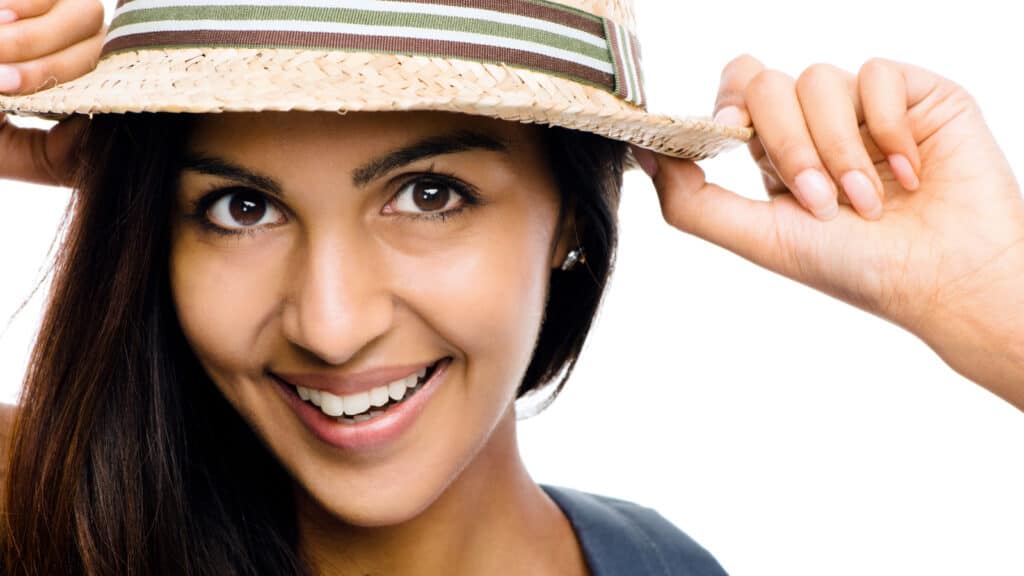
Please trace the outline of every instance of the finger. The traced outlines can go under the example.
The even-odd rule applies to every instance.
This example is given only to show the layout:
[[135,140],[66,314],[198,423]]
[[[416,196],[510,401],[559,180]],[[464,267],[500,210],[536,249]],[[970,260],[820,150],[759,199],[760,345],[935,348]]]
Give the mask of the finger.
[[19,20],[0,27],[0,62],[24,62],[59,51],[71,44],[76,43],[93,36],[103,27],[103,5],[96,0],[58,0],[51,10],[39,16],[26,18],[19,16]]
[[62,121],[50,129],[26,128],[18,127],[9,122],[6,115],[0,115],[0,155],[3,159],[0,177],[53,186],[69,186],[75,171],[74,147],[87,123],[87,117],[74,115]]
[[[751,121],[745,102],[745,90],[750,81],[766,68],[761,62],[749,54],[742,54],[731,61],[724,67],[721,75],[719,90],[716,98],[714,117],[714,122],[732,126],[749,126]],[[771,162],[759,137],[755,135],[747,144],[751,156],[760,169],[763,183],[770,198],[789,191],[777,176],[777,172]]]
[[45,157],[53,160],[49,163],[56,179],[56,185],[69,187],[74,184],[73,179],[79,164],[78,160],[77,147],[90,121],[89,115],[73,114],[53,126],[46,135],[45,151]]
[[746,88],[745,99],[754,125],[772,165],[777,169],[779,177],[788,188],[793,191],[799,203],[821,220],[830,220],[838,214],[837,189],[822,164],[809,131],[798,99],[794,80],[780,71],[766,70],[756,76]]
[[98,34],[52,54],[28,62],[12,64],[0,67],[9,67],[17,74],[18,80],[17,88],[9,94],[25,94],[32,93],[81,76],[89,72],[95,68],[105,37],[106,25]]
[[745,101],[745,89],[752,79],[765,68],[761,62],[749,54],[743,54],[729,62],[723,69],[720,79],[719,91],[717,95],[714,110],[714,121],[732,126],[749,126],[750,120]]
[[57,0],[5,0],[3,4],[4,8],[12,11],[17,15],[19,19],[30,18],[44,14],[51,10]]
[[828,64],[816,64],[806,69],[797,80],[796,86],[799,103],[819,156],[834,181],[840,182],[847,197],[857,212],[867,219],[876,220],[882,216],[884,194],[882,182],[868,154],[861,135],[856,103],[857,84],[857,80],[852,74]]
[[861,68],[858,75],[861,99],[864,103],[865,120],[869,130],[879,149],[887,158],[893,173],[904,188],[913,191],[919,187],[918,171],[921,164],[920,155],[911,127],[908,114],[907,82],[900,68],[891,61],[876,58],[868,61]]

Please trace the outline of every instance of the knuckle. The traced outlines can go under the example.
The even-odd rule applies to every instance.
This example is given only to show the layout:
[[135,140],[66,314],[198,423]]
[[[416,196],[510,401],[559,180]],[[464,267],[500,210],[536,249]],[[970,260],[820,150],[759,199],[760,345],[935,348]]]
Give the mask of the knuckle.
[[980,106],[972,94],[956,82],[946,79],[938,87],[934,92],[931,105],[933,109],[942,110],[944,114],[952,116],[981,116]]
[[33,43],[30,35],[23,32],[21,27],[15,27],[11,28],[0,28],[0,61],[9,62],[19,62],[27,59],[27,56],[30,52]]
[[23,0],[20,10],[15,10],[23,17],[38,16],[44,14],[49,11],[56,2],[53,0]]
[[774,151],[769,152],[772,164],[778,168],[785,178],[792,180],[801,171],[806,168],[818,165],[817,156],[814,150],[801,139],[791,137],[781,141]]
[[741,97],[745,88],[744,84],[752,74],[764,67],[750,54],[744,53],[728,62],[721,72],[719,86],[719,91],[716,101],[716,108],[724,102],[734,102]]
[[83,8],[83,18],[86,20],[88,29],[93,30],[98,30],[103,26],[105,13],[104,6],[101,2],[94,0],[85,0]]
[[680,181],[680,179],[673,175],[667,179],[669,180],[665,183],[664,192],[659,195],[659,200],[662,216],[665,222],[669,225],[682,231],[687,231],[687,218],[685,217],[687,213],[686,199],[683,194],[677,193],[685,183]]
[[760,72],[752,78],[746,89],[745,95],[749,97],[754,94],[767,91],[784,90],[789,90],[792,86],[793,82],[791,78],[778,70],[767,69]]
[[892,139],[908,131],[906,124],[902,118],[886,116],[871,119],[870,128],[871,135],[877,138],[884,139]]
[[950,102],[954,104],[959,109],[971,112],[980,112],[980,106],[974,96],[968,90],[958,83],[950,81],[951,94],[949,97]]
[[872,57],[865,61],[858,74],[873,74],[882,71],[890,66],[890,62],[886,59],[879,57]]
[[861,152],[864,148],[864,144],[859,133],[854,135],[845,133],[834,136],[818,148],[825,158],[839,159],[850,161],[863,155]]
[[827,82],[836,77],[839,71],[837,67],[828,63],[815,63],[808,67],[801,73],[796,82],[798,90],[805,90],[812,89],[824,82]]
[[755,66],[760,65],[760,61],[749,53],[745,52],[733,58],[727,65],[726,68],[732,68],[748,66]]
[[663,220],[669,225],[680,230],[684,230],[684,222],[682,216],[683,211],[679,205],[679,201],[676,199],[677,195],[671,194],[667,194],[660,201]]

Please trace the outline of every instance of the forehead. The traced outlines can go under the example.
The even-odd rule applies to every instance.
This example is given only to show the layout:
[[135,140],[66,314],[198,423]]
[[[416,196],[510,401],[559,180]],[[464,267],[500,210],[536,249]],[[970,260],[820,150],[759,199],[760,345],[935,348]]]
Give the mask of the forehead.
[[428,111],[384,112],[352,112],[348,113],[293,111],[268,111],[264,112],[232,112],[196,115],[187,144],[190,148],[227,149],[240,153],[272,147],[279,152],[286,152],[288,147],[307,148],[323,150],[342,148],[355,155],[374,149],[398,146],[413,140],[438,134],[469,130],[489,134],[507,144],[510,153],[525,155],[538,152],[542,139],[543,128],[539,126],[456,113]]

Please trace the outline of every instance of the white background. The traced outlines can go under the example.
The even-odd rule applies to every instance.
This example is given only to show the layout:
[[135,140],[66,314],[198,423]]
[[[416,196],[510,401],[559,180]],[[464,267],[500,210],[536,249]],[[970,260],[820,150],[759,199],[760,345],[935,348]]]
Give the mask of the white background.
[[[949,370],[921,341],[889,323],[756,266],[724,250],[663,225],[653,187],[640,172],[628,174],[621,212],[621,241],[618,266],[596,327],[575,373],[560,398],[542,415],[520,422],[523,451],[536,480],[632,500],[653,507],[709,549],[732,575],[1024,575],[1024,414]],[[637,0],[651,109],[683,115],[710,115],[722,66],[745,51],[794,77],[814,62],[829,62],[854,72],[872,55],[911,62],[955,80],[974,94],[1019,176],[1024,158],[1021,65],[1024,43],[1011,3],[976,2],[686,2]],[[15,402],[46,283],[13,322],[7,322],[41,277],[68,191],[3,181],[0,186],[8,202],[0,230],[3,265],[0,278],[0,400]],[[757,170],[743,147],[702,164],[710,180],[753,198],[764,198]]]

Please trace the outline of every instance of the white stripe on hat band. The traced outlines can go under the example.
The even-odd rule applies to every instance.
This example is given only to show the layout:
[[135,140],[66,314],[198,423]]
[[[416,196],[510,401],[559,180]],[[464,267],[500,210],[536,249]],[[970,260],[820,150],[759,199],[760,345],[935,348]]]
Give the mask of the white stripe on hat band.
[[[359,25],[342,23],[286,20],[169,20],[124,25],[108,32],[105,43],[119,37],[154,32],[193,32],[197,30],[250,30],[292,32],[315,32],[348,34],[364,36],[380,36],[435,40],[439,31],[431,29]],[[444,30],[445,40],[488,46],[497,46],[531,52],[576,63],[614,76],[615,70],[612,64],[584,55],[533,42],[481,34]]]
[[508,25],[517,25],[545,31],[579,40],[599,48],[608,47],[605,39],[575,28],[544,20],[496,11],[475,8],[396,1],[364,0],[347,0],[343,3],[336,0],[141,0],[132,0],[116,10],[113,17],[115,19],[122,14],[139,10],[159,8],[175,8],[185,6],[276,6],[322,8],[341,8],[382,12],[403,13],[457,17],[485,20]]

